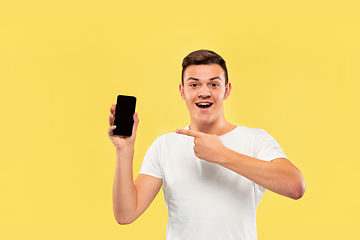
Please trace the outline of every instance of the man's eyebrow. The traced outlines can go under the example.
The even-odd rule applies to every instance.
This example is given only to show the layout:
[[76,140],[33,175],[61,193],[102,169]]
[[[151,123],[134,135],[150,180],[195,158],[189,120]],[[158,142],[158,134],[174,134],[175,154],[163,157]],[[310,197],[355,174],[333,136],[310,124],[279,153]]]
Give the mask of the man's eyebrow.
[[192,80],[199,81],[199,79],[192,77],[190,77],[186,80],[190,81],[188,80]]
[[[216,80],[216,79],[220,80],[222,79],[218,76],[215,76],[215,77],[208,79],[211,81],[212,80]],[[190,77],[187,79],[188,81],[191,80],[199,81],[199,79],[198,78]]]
[[218,76],[216,76],[210,79],[211,80],[216,80],[216,79],[220,80],[222,79]]

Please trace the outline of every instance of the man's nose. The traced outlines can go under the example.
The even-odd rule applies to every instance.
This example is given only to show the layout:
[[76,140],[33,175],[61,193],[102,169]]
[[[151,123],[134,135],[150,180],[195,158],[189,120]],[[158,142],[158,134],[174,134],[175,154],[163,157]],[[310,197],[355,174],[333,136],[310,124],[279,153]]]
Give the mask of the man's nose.
[[199,97],[200,97],[204,98],[212,96],[211,95],[211,93],[208,87],[207,86],[203,86],[199,89],[198,96]]

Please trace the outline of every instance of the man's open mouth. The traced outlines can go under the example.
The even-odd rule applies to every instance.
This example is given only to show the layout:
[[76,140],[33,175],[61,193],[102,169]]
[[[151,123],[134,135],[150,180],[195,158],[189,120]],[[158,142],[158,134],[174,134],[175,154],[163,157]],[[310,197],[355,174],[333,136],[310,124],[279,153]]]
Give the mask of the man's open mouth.
[[213,104],[211,103],[196,103],[197,106],[201,108],[206,108],[211,106]]

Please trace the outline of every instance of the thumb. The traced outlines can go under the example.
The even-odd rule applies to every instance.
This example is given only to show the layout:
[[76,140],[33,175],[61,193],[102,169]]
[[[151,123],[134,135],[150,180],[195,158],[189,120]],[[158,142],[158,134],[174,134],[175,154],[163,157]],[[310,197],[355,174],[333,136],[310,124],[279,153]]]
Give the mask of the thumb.
[[134,123],[133,126],[133,131],[132,135],[136,135],[137,130],[139,122],[138,114],[136,111],[133,116]]

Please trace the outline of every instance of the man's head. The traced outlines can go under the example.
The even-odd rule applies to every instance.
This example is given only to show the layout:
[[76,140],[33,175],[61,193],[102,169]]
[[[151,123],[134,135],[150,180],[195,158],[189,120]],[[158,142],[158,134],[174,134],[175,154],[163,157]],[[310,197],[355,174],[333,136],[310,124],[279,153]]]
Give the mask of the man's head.
[[231,83],[227,81],[227,72],[224,60],[214,52],[206,50],[200,50],[189,54],[183,61],[183,65],[182,82],[179,86],[180,95],[185,101],[191,117],[191,126],[209,125],[224,124],[225,120],[223,114],[223,101],[228,98],[231,90]]
[[188,55],[183,59],[182,68],[182,86],[184,83],[184,73],[187,67],[191,65],[205,65],[216,64],[220,65],[223,70],[224,70],[225,80],[225,85],[227,85],[228,81],[228,74],[225,61],[221,56],[214,52],[209,50],[198,50],[193,52]]

